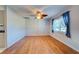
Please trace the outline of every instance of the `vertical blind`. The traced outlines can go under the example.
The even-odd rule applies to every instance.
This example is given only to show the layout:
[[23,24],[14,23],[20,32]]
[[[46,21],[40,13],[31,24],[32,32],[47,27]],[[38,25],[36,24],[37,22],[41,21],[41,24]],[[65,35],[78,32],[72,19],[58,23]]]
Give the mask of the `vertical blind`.
[[52,32],[54,32],[53,27],[54,18],[53,20],[52,18]]
[[67,37],[71,37],[70,32],[70,12],[68,11],[63,14],[63,19],[66,26],[67,27],[66,31],[66,35]]
[[[66,32],[65,33],[67,37],[71,38],[70,29],[70,12],[68,11],[64,13],[63,12],[62,18],[63,16],[63,20],[66,27]],[[52,26],[53,24],[52,28],[52,32],[54,32],[54,30],[53,26],[56,26],[54,24],[54,20],[56,19],[52,19]]]

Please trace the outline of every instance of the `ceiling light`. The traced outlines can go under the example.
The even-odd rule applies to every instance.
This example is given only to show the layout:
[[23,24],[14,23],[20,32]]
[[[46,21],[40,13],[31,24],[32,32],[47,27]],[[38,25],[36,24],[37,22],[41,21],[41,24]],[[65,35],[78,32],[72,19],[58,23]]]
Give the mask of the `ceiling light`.
[[37,11],[36,16],[37,19],[42,19],[48,15],[41,13],[43,12]]

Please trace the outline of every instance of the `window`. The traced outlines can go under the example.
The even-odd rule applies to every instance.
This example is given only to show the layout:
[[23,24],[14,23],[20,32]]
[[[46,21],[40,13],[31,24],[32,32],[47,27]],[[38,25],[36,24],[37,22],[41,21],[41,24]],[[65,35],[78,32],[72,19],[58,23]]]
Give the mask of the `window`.
[[54,19],[53,22],[53,31],[56,32],[66,32],[66,28],[63,18],[63,16],[59,17],[58,19]]
[[53,29],[52,27],[52,32],[64,32],[67,37],[71,38],[70,27],[70,12],[68,11],[64,13],[63,14],[63,15],[57,19],[53,19],[52,21]]

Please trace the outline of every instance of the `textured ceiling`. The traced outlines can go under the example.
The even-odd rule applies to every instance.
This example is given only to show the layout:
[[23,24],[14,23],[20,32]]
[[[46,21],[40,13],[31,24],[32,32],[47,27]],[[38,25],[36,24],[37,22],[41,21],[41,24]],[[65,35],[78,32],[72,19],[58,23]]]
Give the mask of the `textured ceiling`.
[[39,10],[40,11],[44,13],[48,14],[48,16],[53,16],[62,11],[68,8],[70,6],[60,5],[9,5],[8,7],[15,11],[17,13],[24,17],[26,16],[30,16],[35,15],[35,12]]

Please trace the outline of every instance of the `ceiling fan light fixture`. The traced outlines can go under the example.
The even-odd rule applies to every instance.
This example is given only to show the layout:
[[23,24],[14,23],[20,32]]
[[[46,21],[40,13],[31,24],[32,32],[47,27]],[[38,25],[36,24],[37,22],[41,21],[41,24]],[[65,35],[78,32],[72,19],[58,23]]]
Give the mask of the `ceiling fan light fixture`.
[[42,14],[42,13],[38,11],[36,14],[36,18],[38,19],[42,19],[47,16],[46,14]]

